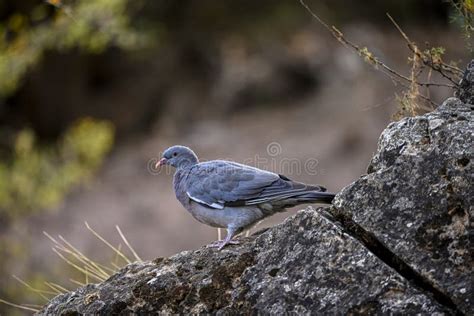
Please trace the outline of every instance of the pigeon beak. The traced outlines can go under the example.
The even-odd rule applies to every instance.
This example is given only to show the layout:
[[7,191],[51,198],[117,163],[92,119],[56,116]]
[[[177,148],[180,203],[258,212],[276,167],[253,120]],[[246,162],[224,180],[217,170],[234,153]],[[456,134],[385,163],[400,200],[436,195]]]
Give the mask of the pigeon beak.
[[163,165],[167,163],[167,159],[166,158],[162,158],[162,159],[158,161],[155,165],[155,169],[157,169],[161,167]]

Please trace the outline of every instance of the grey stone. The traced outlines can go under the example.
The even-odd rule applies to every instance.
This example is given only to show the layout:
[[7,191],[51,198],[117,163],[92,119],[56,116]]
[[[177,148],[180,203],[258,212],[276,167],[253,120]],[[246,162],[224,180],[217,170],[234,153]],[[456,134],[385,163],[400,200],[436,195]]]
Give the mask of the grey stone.
[[471,244],[474,197],[473,181],[474,131],[473,110],[471,105],[465,104],[455,98],[449,98],[435,111],[422,116],[407,118],[389,125],[380,138],[378,149],[368,168],[368,175],[362,177],[338,194],[330,211],[337,217],[344,216],[373,236],[430,284],[448,297],[466,314],[474,314],[472,285],[474,282],[472,269],[473,265]]
[[204,248],[194,251],[183,252],[172,257],[148,262],[131,264],[101,284],[87,286],[55,298],[39,314],[48,315],[100,314],[195,313],[260,313],[280,314],[285,312],[308,313],[372,313],[442,314],[451,312],[427,294],[423,293],[365,248],[360,242],[343,232],[340,228],[313,209],[309,208],[299,212],[281,224],[247,240],[242,245],[229,247],[221,251]]
[[469,104],[474,105],[474,60],[470,60],[472,61],[467,65],[467,68],[464,73],[462,79],[459,84],[459,87],[454,95],[457,97],[463,102]]

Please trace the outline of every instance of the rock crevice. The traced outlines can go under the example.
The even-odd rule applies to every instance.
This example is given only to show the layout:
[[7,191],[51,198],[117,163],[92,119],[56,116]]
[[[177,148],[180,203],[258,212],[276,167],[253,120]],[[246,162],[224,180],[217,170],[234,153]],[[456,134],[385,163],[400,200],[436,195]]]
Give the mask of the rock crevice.
[[415,287],[426,293],[430,293],[434,300],[441,305],[454,314],[459,315],[463,314],[458,308],[449,295],[447,295],[434,286],[430,281],[420,274],[398,256],[389,249],[372,234],[356,223],[352,219],[346,215],[341,213],[334,209],[330,210],[334,214],[333,220],[339,223],[344,230],[354,238],[361,242],[365,247],[382,261],[400,274],[403,278],[407,280]]
[[472,259],[470,255],[470,219],[473,215],[474,195],[473,185],[474,123],[472,106],[450,97],[437,110],[422,116],[404,119],[389,125],[380,138],[379,147],[368,168],[369,173],[347,187],[336,198],[333,207],[328,210],[337,218],[361,240],[369,240],[366,244],[374,253],[381,252],[379,256],[403,275],[425,290],[431,292],[439,301],[453,309],[467,313],[473,309],[472,294]]

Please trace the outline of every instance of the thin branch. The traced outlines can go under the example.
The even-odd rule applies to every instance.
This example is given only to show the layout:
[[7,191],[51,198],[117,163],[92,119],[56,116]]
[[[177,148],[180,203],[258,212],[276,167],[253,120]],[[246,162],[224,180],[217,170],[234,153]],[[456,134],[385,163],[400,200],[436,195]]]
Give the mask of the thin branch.
[[343,33],[334,26],[331,27],[318,16],[304,1],[305,0],[300,0],[301,5],[308,11],[313,18],[314,18],[322,25],[340,42],[344,45],[352,48],[360,54],[365,56],[368,60],[377,65],[380,66],[387,71],[395,76],[410,82],[410,79],[398,73],[378,60],[377,58],[365,52],[357,45],[348,40],[344,37]]
[[[399,73],[384,63],[367,51],[367,49],[360,48],[358,45],[345,38],[343,33],[334,26],[330,26],[319,17],[303,0],[299,0],[302,6],[308,11],[310,15],[314,18],[330,32],[340,43],[353,49],[360,55],[364,57],[368,62],[372,64],[375,68],[380,67],[380,71],[389,77],[397,82],[401,83],[401,80],[411,83],[412,79],[404,75]],[[415,83],[421,86],[441,86],[453,88],[457,85],[453,81],[454,85],[439,83],[433,83],[421,82],[415,81]],[[400,29],[405,38],[409,43],[411,45],[414,45],[409,39],[404,32]],[[410,46],[410,50],[412,47]]]
[[419,50],[416,44],[412,42],[400,26],[393,18],[389,13],[386,13],[387,16],[397,29],[400,33],[407,43],[409,48],[412,52],[417,54],[423,62],[423,63],[437,71],[441,73],[447,79],[457,85],[457,82],[450,77],[442,73],[444,67],[450,69],[451,73],[456,74],[462,74],[463,72],[461,69],[445,63],[441,59],[439,63],[435,63],[431,58],[432,62],[428,62],[425,55]]
[[456,85],[454,84],[439,83],[429,82],[421,82],[415,81],[416,84],[422,86],[431,87],[429,86],[444,87],[452,88],[452,89],[456,88]]

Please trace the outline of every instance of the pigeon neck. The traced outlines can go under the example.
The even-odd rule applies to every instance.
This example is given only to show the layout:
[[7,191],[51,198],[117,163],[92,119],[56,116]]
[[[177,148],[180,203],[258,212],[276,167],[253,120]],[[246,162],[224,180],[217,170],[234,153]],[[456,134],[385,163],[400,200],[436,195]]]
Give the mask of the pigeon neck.
[[189,157],[181,161],[180,162],[177,167],[178,170],[187,169],[197,164],[198,162],[198,158],[194,155],[191,157]]

